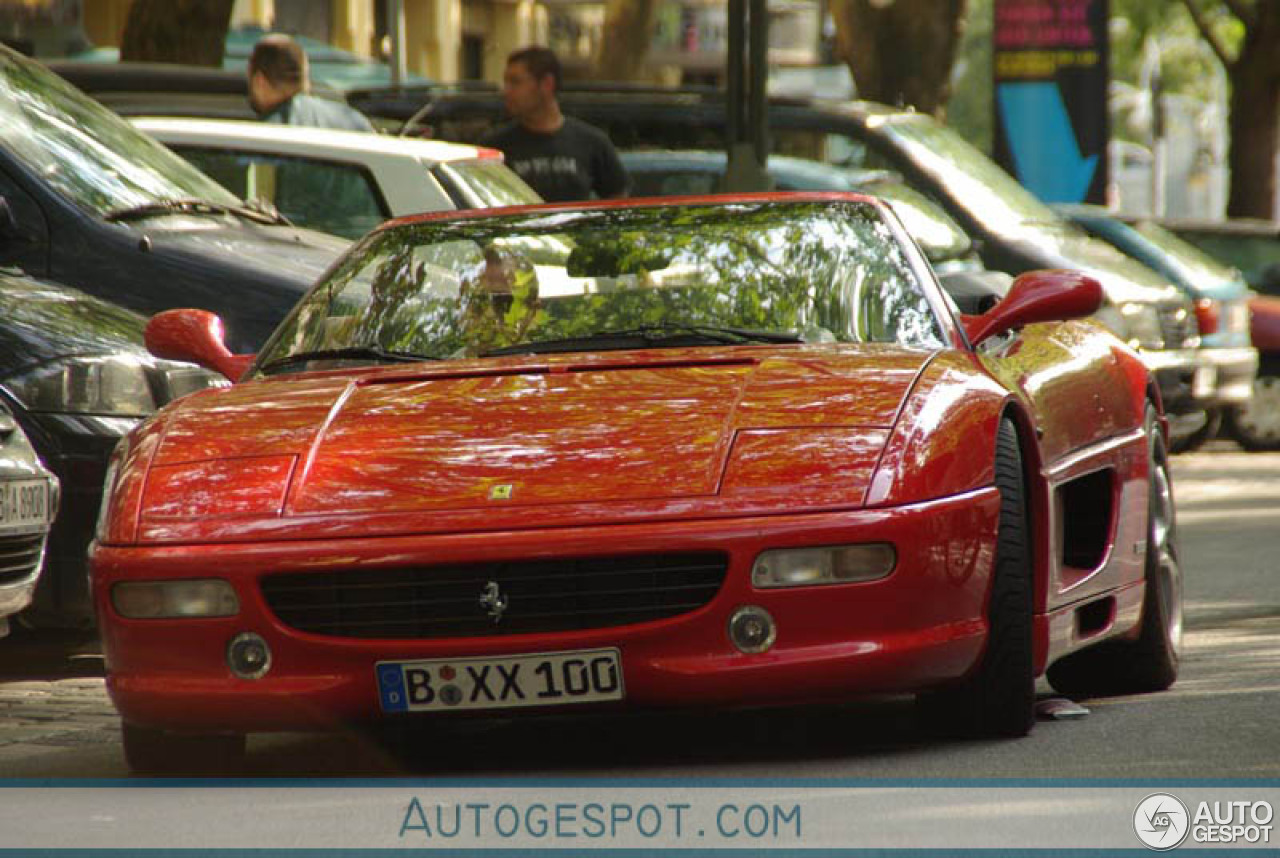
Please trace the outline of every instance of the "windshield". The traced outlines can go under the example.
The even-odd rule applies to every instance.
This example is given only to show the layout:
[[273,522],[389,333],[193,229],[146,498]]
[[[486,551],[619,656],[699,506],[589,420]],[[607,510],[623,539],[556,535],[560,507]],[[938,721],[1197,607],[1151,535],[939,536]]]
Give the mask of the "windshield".
[[435,172],[457,202],[460,208],[487,208],[542,203],[542,199],[520,176],[500,161],[492,159],[470,161],[442,162],[435,167]]
[[963,201],[968,209],[983,212],[983,219],[1005,231],[1025,230],[1029,226],[1073,233],[1077,231],[991,160],[949,128],[919,115],[882,120],[875,127],[905,152],[917,168],[925,171],[942,185],[953,200]]
[[103,216],[108,212],[170,199],[200,199],[224,205],[236,205],[239,200],[179,157],[39,65],[5,50],[0,51],[0,134],[4,147],[58,192],[84,210]]
[[[526,351],[538,353],[734,343],[797,342],[878,342],[933,349],[944,344],[943,330],[918,281],[910,259],[878,209],[864,202],[770,202],[757,203],[624,207],[434,220],[385,228],[367,237],[301,302],[259,358],[259,367],[316,368],[334,360],[404,359],[406,355],[441,360]],[[298,357],[315,354],[314,364]]]

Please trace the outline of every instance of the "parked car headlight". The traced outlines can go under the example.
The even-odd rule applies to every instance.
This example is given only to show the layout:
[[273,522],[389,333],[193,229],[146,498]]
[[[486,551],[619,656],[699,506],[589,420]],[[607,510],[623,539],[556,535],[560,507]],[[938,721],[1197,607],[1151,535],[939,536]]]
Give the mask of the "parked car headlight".
[[82,414],[124,417],[145,417],[172,399],[204,388],[226,384],[225,380],[199,367],[127,354],[67,358],[48,363],[6,381],[12,392],[28,410],[35,412]]
[[1127,303],[1120,305],[1120,312],[1124,318],[1128,334],[1127,339],[1133,347],[1163,348],[1164,341],[1158,309],[1154,305],[1142,303]]
[[1163,348],[1163,335],[1158,309],[1154,304],[1135,302],[1129,302],[1121,304],[1104,306],[1095,317],[1132,348]]

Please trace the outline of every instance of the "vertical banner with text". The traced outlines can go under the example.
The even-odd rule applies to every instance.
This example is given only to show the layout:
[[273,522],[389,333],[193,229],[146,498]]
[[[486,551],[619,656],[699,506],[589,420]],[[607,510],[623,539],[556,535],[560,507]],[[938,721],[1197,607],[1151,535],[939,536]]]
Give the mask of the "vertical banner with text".
[[1108,50],[1108,0],[994,0],[993,57],[995,159],[1027,188],[1045,202],[1105,202],[1108,174],[1106,153],[1109,134],[1107,95],[1109,77]]

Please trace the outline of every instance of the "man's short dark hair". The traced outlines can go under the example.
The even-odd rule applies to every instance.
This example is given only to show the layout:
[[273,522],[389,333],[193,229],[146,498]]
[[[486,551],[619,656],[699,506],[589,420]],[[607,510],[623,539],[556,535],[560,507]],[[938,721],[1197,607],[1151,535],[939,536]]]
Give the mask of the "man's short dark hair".
[[274,85],[305,85],[308,75],[308,65],[305,51],[298,42],[285,34],[270,34],[260,39],[255,45],[248,64],[249,75],[260,72]]
[[551,49],[540,46],[529,46],[511,53],[507,60],[508,65],[515,62],[520,62],[524,64],[534,78],[539,80],[549,75],[553,78],[556,93],[560,91],[562,79],[561,64],[557,56]]

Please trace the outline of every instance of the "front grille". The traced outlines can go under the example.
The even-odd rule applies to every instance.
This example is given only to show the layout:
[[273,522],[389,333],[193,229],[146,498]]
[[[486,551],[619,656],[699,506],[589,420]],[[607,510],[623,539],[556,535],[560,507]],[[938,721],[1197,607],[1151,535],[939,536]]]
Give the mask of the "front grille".
[[[383,569],[357,569],[268,575],[260,584],[266,603],[282,622],[303,632],[339,637],[425,639],[566,631],[612,627],[681,615],[707,604],[719,590],[728,568],[724,554],[692,554],[566,559]],[[495,602],[504,606],[495,622]],[[487,590],[491,596],[486,605],[481,602]]]
[[13,535],[0,536],[0,585],[26,580],[35,572],[41,561],[46,536],[42,533],[35,534]]
[[1197,325],[1193,313],[1188,312],[1186,308],[1178,305],[1160,307],[1158,312],[1160,323],[1162,340],[1166,349],[1181,349],[1195,346],[1195,339],[1198,335]]

